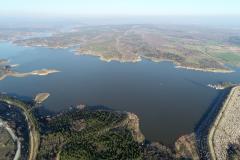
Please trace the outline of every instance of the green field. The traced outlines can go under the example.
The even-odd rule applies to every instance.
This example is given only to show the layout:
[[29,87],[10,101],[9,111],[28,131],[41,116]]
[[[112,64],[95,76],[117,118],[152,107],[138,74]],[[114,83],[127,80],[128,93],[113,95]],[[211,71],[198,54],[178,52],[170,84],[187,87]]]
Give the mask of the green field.
[[225,63],[239,66],[240,64],[240,55],[235,54],[231,53],[221,53],[217,55],[217,57],[225,62]]

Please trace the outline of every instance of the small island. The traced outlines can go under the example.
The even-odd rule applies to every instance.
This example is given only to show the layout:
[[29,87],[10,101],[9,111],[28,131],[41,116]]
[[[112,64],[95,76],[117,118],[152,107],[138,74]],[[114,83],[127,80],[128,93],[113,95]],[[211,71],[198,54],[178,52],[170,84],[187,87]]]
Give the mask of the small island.
[[38,93],[34,99],[34,101],[38,104],[40,104],[44,102],[50,95],[49,93],[39,93],[39,95]]
[[3,80],[8,77],[17,77],[19,78],[24,77],[37,75],[38,76],[47,76],[47,75],[55,73],[60,72],[60,71],[53,69],[46,69],[36,70],[29,72],[22,73],[20,72],[13,71],[12,67],[16,67],[19,65],[9,65],[7,61],[3,61],[3,59],[1,64],[0,62],[0,81]]

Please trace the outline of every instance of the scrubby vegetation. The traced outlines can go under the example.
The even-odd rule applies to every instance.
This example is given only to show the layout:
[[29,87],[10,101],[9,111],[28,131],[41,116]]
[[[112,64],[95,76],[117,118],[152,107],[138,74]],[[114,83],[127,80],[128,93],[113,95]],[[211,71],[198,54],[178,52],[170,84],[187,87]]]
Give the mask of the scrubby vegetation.
[[[3,160],[9,160],[13,159],[15,154],[16,148],[16,146],[10,135],[7,131],[8,130],[4,129],[0,124],[0,159]],[[1,118],[0,120],[1,122]]]
[[240,146],[235,144],[231,145],[230,144],[228,151],[228,159],[231,160],[239,160],[240,156]]

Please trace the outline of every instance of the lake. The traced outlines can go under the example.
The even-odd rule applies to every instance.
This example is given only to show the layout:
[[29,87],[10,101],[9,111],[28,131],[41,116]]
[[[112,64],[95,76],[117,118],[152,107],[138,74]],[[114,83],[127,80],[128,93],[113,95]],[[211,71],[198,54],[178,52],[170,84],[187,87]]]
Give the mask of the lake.
[[20,78],[7,77],[6,79],[0,82],[0,92],[12,93],[24,96],[34,96],[40,92],[49,92],[51,95],[44,104],[47,109],[54,111],[60,111],[70,106],[79,104],[98,105],[104,105],[113,109],[132,112],[138,115],[140,119],[141,129],[143,133],[148,140],[159,141],[171,146],[179,136],[192,132],[195,126],[214,100],[220,92],[206,86],[210,83],[216,83],[224,81],[231,82],[240,82],[240,69],[233,73],[228,74],[199,72],[182,69],[175,69],[173,64],[169,62],[156,63],[148,60],[144,60],[138,63],[103,62],[96,57],[86,56],[75,56],[71,51],[64,49],[29,48],[13,45],[9,43],[0,43],[0,58],[5,58],[10,60],[12,64],[21,64],[15,70],[25,72],[44,68],[60,70],[62,72],[45,76],[35,76]]

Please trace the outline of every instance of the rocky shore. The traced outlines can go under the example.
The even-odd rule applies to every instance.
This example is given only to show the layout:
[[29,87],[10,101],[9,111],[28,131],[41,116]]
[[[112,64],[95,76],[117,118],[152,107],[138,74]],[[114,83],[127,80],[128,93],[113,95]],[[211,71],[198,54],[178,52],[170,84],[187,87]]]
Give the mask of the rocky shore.
[[219,90],[223,90],[227,88],[233,87],[238,85],[239,84],[235,84],[230,82],[221,82],[223,83],[212,84],[208,84],[207,86],[214,89]]
[[234,71],[229,69],[225,69],[211,68],[200,68],[190,67],[177,65],[175,68],[180,69],[184,69],[197,71],[206,72],[221,73],[233,73]]
[[237,86],[232,89],[222,108],[219,113],[211,129],[208,137],[209,147],[210,152],[212,159],[217,160],[224,160],[228,158],[228,152],[227,152],[231,145],[239,145],[240,143],[239,139],[240,137],[240,115],[239,117],[240,109],[240,86]]
[[99,59],[105,62],[117,61],[121,63],[125,63],[129,62],[134,63],[142,61],[142,60],[141,56],[133,54],[127,55],[118,55],[116,54],[108,55],[96,52],[90,51],[91,50],[85,51],[81,51],[81,52],[78,50],[74,51],[74,54],[79,56],[84,55],[99,57]]
[[[105,62],[117,61],[121,63],[136,63],[141,61],[145,58],[157,63],[165,61],[169,61],[174,63],[176,65],[175,68],[180,69],[185,69],[190,70],[203,72],[222,73],[231,73],[236,72],[230,68],[226,67],[222,63],[221,65],[217,67],[213,67],[209,66],[207,67],[203,67],[200,65],[192,65],[184,63],[184,61],[182,62],[177,59],[171,58],[171,56],[167,58],[159,57],[151,57],[144,55],[134,53],[122,54],[124,53],[118,54],[117,52],[109,53],[102,52],[84,48],[79,48],[75,49],[70,50],[76,55],[85,55],[99,57],[99,59]],[[14,42],[18,45],[28,47],[41,47],[53,49],[70,49],[75,45],[55,45],[51,46],[50,44],[30,44],[32,43],[28,44],[23,44],[18,42]]]

